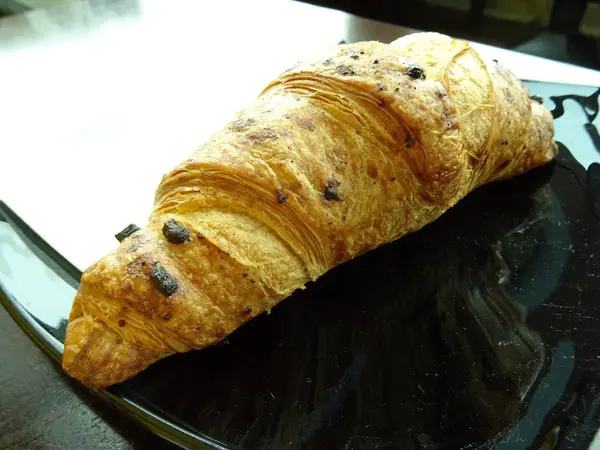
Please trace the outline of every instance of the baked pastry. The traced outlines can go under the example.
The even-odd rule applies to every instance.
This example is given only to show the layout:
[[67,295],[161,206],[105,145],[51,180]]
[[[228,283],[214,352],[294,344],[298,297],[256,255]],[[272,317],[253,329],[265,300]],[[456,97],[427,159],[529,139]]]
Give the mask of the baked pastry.
[[131,377],[154,362],[169,355],[216,344],[247,321],[265,311],[337,265],[420,228],[434,220],[480,184],[513,176],[546,163],[556,155],[551,114],[530,96],[521,82],[495,62],[484,62],[468,43],[431,32],[407,36],[389,44],[366,42],[335,46],[307,62],[297,64],[268,85],[258,98],[163,179],[156,193],[155,206],[144,229],[131,226],[118,235],[120,245],[85,271],[71,311],[64,347],[63,367],[67,373],[93,388],[105,387]]

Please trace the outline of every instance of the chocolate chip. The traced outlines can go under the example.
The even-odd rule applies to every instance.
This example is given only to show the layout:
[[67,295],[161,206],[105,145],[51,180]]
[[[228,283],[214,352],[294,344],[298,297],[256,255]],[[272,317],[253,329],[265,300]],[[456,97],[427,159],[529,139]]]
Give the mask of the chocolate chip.
[[151,271],[151,277],[153,281],[156,288],[166,296],[171,296],[179,287],[178,283],[161,265],[157,264]]
[[503,144],[503,146],[508,144],[508,141],[507,140],[503,140],[501,143],[502,146]]
[[331,59],[327,59],[321,63],[325,66],[328,66],[333,65],[333,61]]
[[357,74],[356,73],[351,66],[347,65],[340,65],[336,67],[336,72],[341,75],[346,76],[354,76]]
[[289,197],[280,190],[277,190],[277,201],[280,205],[281,204]]
[[419,79],[423,80],[426,79],[426,75],[424,71],[418,64],[412,63],[407,66],[405,73],[407,75],[414,79]]
[[343,39],[339,41],[337,45],[342,45],[347,44],[347,41]]
[[122,319],[118,321],[119,328],[120,327],[124,327],[126,325],[126,321]]
[[138,226],[134,224],[131,224],[126,227],[120,232],[115,235],[115,238],[120,242],[134,233],[140,230]]
[[544,102],[542,97],[535,95],[534,95],[530,97],[531,100],[536,102],[540,104],[544,104],[542,103]]
[[359,59],[359,55],[356,54],[349,56],[353,59],[357,60]]
[[404,147],[408,149],[413,147],[414,143],[414,141],[411,135],[410,134],[406,134],[405,136]]
[[162,232],[168,241],[175,244],[181,244],[190,240],[190,235],[189,231],[174,220],[171,219],[163,224]]
[[247,272],[243,272],[242,275],[243,277],[247,277],[248,275],[248,273]]
[[374,59],[372,63],[376,65],[377,64],[379,64],[379,60],[378,59]]
[[171,316],[168,314],[166,314],[163,318],[164,321],[166,321],[170,320]]
[[246,306],[244,310],[246,314],[251,314],[253,310],[251,306]]
[[459,128],[459,124],[457,120],[452,116],[446,114],[442,117],[445,122],[448,129],[457,129]]
[[376,85],[376,90],[379,91],[385,90],[385,85],[380,81],[378,81]]
[[253,279],[251,279],[250,282],[254,284],[256,281]]
[[323,189],[324,196],[326,200],[330,201],[332,200],[339,201],[342,199],[341,198],[337,189],[340,183],[335,180],[329,180]]

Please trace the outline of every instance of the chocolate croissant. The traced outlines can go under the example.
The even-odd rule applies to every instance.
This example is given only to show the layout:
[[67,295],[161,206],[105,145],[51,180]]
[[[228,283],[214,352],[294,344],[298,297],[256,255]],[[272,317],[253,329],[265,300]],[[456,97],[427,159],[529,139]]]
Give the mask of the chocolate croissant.
[[173,354],[214,345],[249,320],[267,310],[331,268],[429,224],[475,188],[487,182],[508,178],[551,161],[557,151],[551,114],[529,95],[522,82],[496,62],[485,62],[467,43],[434,33],[418,33],[390,43],[368,42],[335,46],[310,61],[295,65],[269,84],[255,101],[162,179],[156,193],[154,209],[144,229],[130,226],[118,235],[121,245],[85,271],[71,311],[65,340],[63,370],[92,388],[105,387],[132,377],[157,360]]

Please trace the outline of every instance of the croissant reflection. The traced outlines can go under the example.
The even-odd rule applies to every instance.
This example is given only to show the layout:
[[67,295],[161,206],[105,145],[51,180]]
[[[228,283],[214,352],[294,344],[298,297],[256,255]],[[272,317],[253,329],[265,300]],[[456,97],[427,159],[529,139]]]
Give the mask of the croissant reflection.
[[525,312],[511,293],[521,270],[533,261],[540,225],[551,208],[548,186],[543,185],[550,168],[506,182],[483,187],[435,223],[417,233],[339,267],[289,301],[234,333],[229,345],[166,360],[116,389],[132,390],[142,405],[145,397],[156,403],[157,394],[166,413],[185,421],[215,439],[248,448],[322,449],[327,448],[419,448],[444,442],[444,448],[481,444],[498,438],[518,417],[529,391],[541,371],[545,351],[539,336],[527,327]]

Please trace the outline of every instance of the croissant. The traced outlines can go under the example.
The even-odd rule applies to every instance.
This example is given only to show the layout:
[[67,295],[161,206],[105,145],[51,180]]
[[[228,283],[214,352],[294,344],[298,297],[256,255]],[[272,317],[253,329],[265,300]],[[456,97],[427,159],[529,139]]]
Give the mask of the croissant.
[[523,83],[496,62],[486,62],[465,42],[434,33],[417,33],[388,44],[373,42],[339,45],[286,71],[264,89],[259,98],[163,178],[156,192],[154,208],[144,229],[132,225],[119,234],[120,246],[84,271],[70,314],[64,346],[63,367],[66,372],[94,389],[122,382],[166,356],[214,345],[244,324],[337,265],[420,228],[436,219],[472,190],[487,182],[508,178],[548,162],[557,154],[551,114],[535,99],[531,99]]

